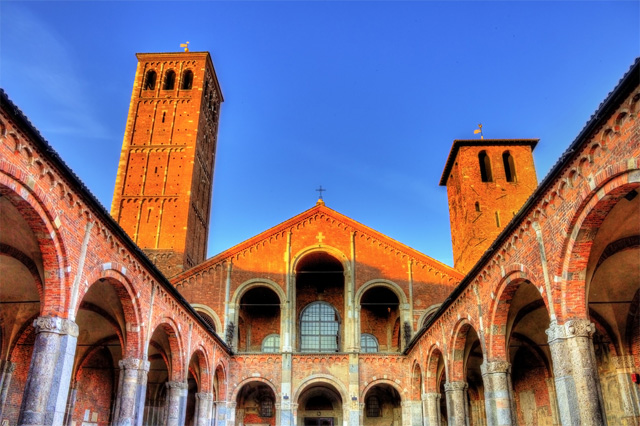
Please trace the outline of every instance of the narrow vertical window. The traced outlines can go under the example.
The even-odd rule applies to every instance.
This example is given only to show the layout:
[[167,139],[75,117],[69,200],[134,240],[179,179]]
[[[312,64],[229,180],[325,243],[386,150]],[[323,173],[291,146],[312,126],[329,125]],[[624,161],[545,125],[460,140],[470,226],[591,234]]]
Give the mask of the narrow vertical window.
[[496,211],[495,214],[496,221],[496,225],[499,229],[501,225],[500,226],[500,221],[499,212]]
[[165,79],[164,83],[163,90],[173,90],[175,85],[175,72],[172,70],[168,70],[165,75]]
[[162,117],[162,123],[163,123],[165,122],[166,112],[163,112]]
[[516,177],[514,159],[512,155],[511,155],[509,151],[505,151],[502,156],[505,171],[505,175],[507,182],[516,182]]
[[482,182],[493,182],[492,175],[491,166],[489,157],[485,151],[481,151],[479,154],[479,162],[481,174],[481,178]]
[[475,202],[475,208],[476,212],[480,212],[481,211],[479,202]]
[[151,70],[149,70],[146,74],[145,78],[144,89],[147,90],[153,90],[155,89],[156,77],[157,75],[155,71]]
[[193,73],[191,70],[187,70],[183,73],[182,80],[182,89],[185,90],[189,90],[192,88],[193,80]]

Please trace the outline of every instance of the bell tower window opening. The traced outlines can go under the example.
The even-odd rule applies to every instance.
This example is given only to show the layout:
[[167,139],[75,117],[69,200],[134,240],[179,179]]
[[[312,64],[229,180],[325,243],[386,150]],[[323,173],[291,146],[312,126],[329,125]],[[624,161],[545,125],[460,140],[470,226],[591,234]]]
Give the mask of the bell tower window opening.
[[511,155],[509,151],[505,151],[502,156],[505,171],[505,175],[507,182],[516,182],[516,176],[514,160],[513,156]]
[[192,89],[193,79],[193,73],[191,70],[187,70],[183,73],[182,80],[182,87],[180,87],[184,90],[188,90]]
[[334,307],[325,302],[313,302],[306,307],[302,313],[300,322],[301,352],[338,352],[339,332],[339,321],[337,312]]
[[176,75],[174,71],[170,70],[166,72],[163,90],[173,90],[175,85],[175,79]]
[[155,88],[156,79],[157,75],[155,71],[153,70],[148,70],[145,77],[144,88],[146,90],[154,90]]
[[481,151],[479,154],[479,162],[482,182],[491,182],[493,181],[490,161],[489,157],[485,151]]

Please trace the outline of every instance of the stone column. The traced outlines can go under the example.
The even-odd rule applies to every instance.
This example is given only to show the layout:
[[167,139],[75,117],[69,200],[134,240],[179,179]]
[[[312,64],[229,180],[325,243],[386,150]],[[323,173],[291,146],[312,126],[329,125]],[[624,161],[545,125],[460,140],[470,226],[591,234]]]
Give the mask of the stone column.
[[481,367],[484,387],[485,406],[487,422],[488,426],[494,426],[511,425],[516,423],[515,408],[511,380],[511,366],[509,362],[503,361],[485,362],[481,363]]
[[424,407],[425,425],[428,426],[441,426],[441,408],[440,410],[441,393],[429,393],[423,394],[422,398]]
[[554,377],[561,423],[563,426],[574,425],[590,426],[606,425],[600,386],[592,341],[592,336],[595,330],[594,325],[587,319],[579,319],[577,320],[570,320],[561,325],[552,320],[550,327],[546,330],[553,363]]
[[226,405],[226,415],[225,417],[226,421],[226,425],[227,425],[231,426],[236,424],[235,419],[236,421],[236,408],[237,404],[234,402],[227,402]]
[[[127,358],[119,361],[120,373],[120,381],[115,403],[116,409],[113,423],[118,426],[123,425],[141,425],[143,416],[144,404],[144,396],[146,389],[146,378],[149,367],[149,362],[141,359],[133,358]],[[140,393],[143,397],[141,401]]]
[[196,393],[196,405],[195,409],[196,413],[195,418],[195,426],[209,426],[211,422],[211,406],[213,399],[213,393]]
[[351,401],[343,405],[343,413],[345,421],[344,423],[350,426],[357,426],[361,424],[361,405],[358,401],[357,397],[352,397]]
[[624,425],[640,425],[640,388],[631,381],[631,373],[635,373],[633,356],[628,356],[619,356],[611,358],[611,362],[615,370],[615,374],[620,392],[622,412],[622,420]]
[[[227,405],[226,401],[215,401],[214,404],[216,409],[215,426],[227,426]],[[235,412],[235,404],[233,410]],[[233,423],[229,423],[230,425]]]
[[401,403],[402,407],[402,421],[403,425],[410,426],[423,426],[422,417],[422,405],[421,401],[408,400]]
[[0,418],[2,418],[2,414],[4,410],[4,406],[6,401],[10,385],[13,372],[15,372],[16,364],[10,361],[0,361]]
[[448,422],[449,426],[469,426],[469,417],[467,399],[467,395],[468,383],[461,381],[457,381],[455,382],[446,382],[444,388],[445,386],[447,408]]
[[73,414],[75,407],[76,400],[77,396],[77,382],[74,381],[71,385],[70,388],[66,410],[65,414],[65,418],[64,425],[71,426],[72,422]]
[[180,381],[170,381],[166,383],[168,389],[167,396],[167,415],[166,426],[180,426],[184,425],[186,414],[186,409],[187,383]]
[[36,337],[18,423],[20,426],[37,425],[59,425],[63,424],[78,334],[78,327],[76,323],[70,320],[51,316],[44,316],[36,319],[33,325],[35,329]]
[[293,426],[295,423],[295,415],[293,411],[295,405],[297,404],[293,404],[287,399],[282,399],[281,403],[276,405],[276,417],[279,418],[279,422],[276,424],[283,426]]

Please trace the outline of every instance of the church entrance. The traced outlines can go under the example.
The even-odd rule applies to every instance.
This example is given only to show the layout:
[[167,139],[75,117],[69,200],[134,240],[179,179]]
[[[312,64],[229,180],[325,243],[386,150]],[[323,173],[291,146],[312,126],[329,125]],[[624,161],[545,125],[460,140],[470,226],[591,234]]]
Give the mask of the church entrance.
[[334,424],[333,418],[305,418],[304,421],[304,426],[333,426]]

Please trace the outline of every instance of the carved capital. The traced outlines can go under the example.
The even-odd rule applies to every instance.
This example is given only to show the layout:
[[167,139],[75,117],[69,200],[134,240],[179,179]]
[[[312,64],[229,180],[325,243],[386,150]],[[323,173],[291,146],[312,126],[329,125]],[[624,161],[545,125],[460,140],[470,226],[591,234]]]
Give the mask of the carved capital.
[[0,373],[11,374],[15,371],[17,364],[10,361],[0,361]]
[[612,364],[615,369],[620,370],[633,369],[634,367],[633,356],[629,355],[630,356],[615,356],[610,358]]
[[166,383],[166,387],[169,389],[179,389],[183,390],[188,388],[186,387],[188,387],[186,382],[178,381],[169,381],[167,382]]
[[491,374],[497,374],[501,373],[503,374],[511,372],[511,364],[507,361],[496,361],[488,362],[484,361],[480,366],[482,375]]
[[118,366],[119,364],[120,369],[133,370],[140,370],[144,364],[146,362],[148,365],[148,362],[145,361],[140,359],[130,357],[130,358],[123,359],[119,361]]
[[42,316],[35,319],[33,325],[37,334],[44,332],[65,335],[69,335],[73,337],[78,337],[79,333],[79,329],[77,324],[71,320],[50,316]]
[[425,401],[433,401],[437,402],[441,399],[441,395],[442,394],[433,392],[431,393],[426,393],[422,395],[422,400]]
[[576,319],[567,321],[563,324],[558,324],[554,321],[552,321],[548,329],[545,331],[548,337],[548,342],[550,343],[556,340],[577,337],[591,337],[595,331],[595,326],[587,319]]
[[457,381],[455,382],[446,382],[444,386],[446,392],[459,391],[463,391],[467,389],[469,385],[465,382],[461,381]]
[[196,398],[201,400],[212,401],[213,401],[213,394],[211,393],[206,393],[202,392],[200,393],[196,393]]

